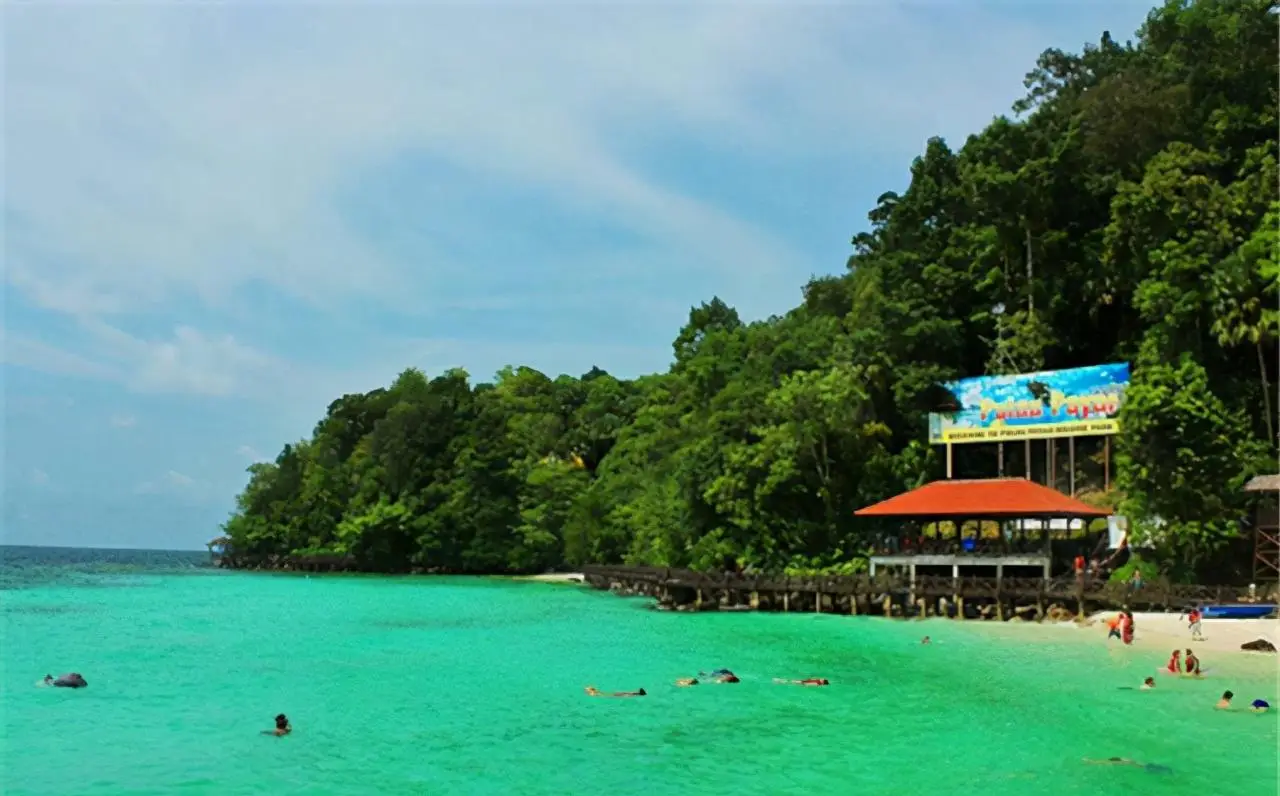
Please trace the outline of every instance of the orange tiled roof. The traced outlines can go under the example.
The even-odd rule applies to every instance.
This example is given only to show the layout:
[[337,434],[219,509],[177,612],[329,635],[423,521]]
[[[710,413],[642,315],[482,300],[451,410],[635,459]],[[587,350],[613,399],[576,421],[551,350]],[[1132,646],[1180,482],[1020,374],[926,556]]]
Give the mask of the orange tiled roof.
[[854,512],[857,517],[953,517],[958,518],[1033,517],[1092,518],[1109,516],[1109,510],[1095,508],[1048,487],[1020,478],[936,481]]

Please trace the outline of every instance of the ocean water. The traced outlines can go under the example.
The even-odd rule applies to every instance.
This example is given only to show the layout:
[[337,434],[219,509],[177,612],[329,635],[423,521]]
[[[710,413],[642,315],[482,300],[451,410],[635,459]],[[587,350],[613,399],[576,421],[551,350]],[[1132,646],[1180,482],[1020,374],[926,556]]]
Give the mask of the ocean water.
[[[203,558],[157,555],[105,564],[96,553],[72,561],[3,549],[0,791],[9,796],[167,794],[560,794],[587,790],[613,794],[1091,794],[1217,794],[1272,796],[1277,792],[1277,716],[1212,710],[1220,690],[1231,687],[1244,704],[1259,695],[1277,704],[1276,671],[1264,662],[1200,681],[1168,680],[1149,693],[1131,689],[1163,662],[1077,641],[1037,646],[955,622],[910,623],[827,615],[667,614],[646,610],[644,603],[573,587],[491,579],[397,578],[226,573],[193,566]],[[740,673],[741,684],[675,688],[674,679],[723,665]],[[83,672],[90,686],[80,691],[35,687],[44,673]],[[1114,756],[1167,766],[1171,773],[1084,764],[1082,759]],[[607,690],[648,689],[641,699],[589,699],[586,684]],[[278,712],[288,713],[295,732],[281,739],[261,735]],[[776,685],[771,678],[828,677],[827,689]]]

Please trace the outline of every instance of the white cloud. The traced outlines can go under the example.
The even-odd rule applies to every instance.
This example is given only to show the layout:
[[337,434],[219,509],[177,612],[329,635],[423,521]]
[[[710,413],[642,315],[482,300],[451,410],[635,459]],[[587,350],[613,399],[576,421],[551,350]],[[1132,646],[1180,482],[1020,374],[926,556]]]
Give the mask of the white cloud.
[[195,480],[189,476],[173,470],[168,470],[161,478],[142,482],[134,489],[137,494],[155,494],[164,492],[183,491],[187,490],[195,485]]
[[[480,7],[186,6],[24,6],[7,9],[7,147],[8,281],[34,303],[71,314],[104,315],[194,296],[233,309],[233,291],[255,281],[320,303],[364,295],[403,306],[446,300],[451,261],[443,251],[407,264],[387,258],[345,220],[343,195],[366,174],[409,152],[525,187],[624,222],[631,231],[705,267],[744,277],[771,273],[797,256],[759,227],[658,181],[633,164],[635,146],[680,134],[765,155],[810,148],[832,154],[900,147],[901,129],[927,129],[941,117],[962,130],[986,120],[993,90],[1008,93],[1027,63],[1026,31],[1011,23],[987,30],[1003,47],[969,47],[909,12],[877,4],[798,8],[786,3],[649,5],[610,8],[505,3]],[[447,194],[422,215],[450,206]],[[948,60],[964,62],[965,69],[937,68]]]
[[26,336],[11,334],[0,328],[0,354],[6,364],[18,366],[56,374],[99,379],[114,380],[122,377],[122,373],[115,368]]
[[[0,351],[6,364],[47,372],[122,383],[138,393],[179,393],[221,396],[258,393],[272,390],[273,377],[288,374],[288,367],[268,354],[241,343],[231,335],[209,335],[188,326],[177,325],[168,339],[146,339],[130,334],[115,326],[90,318],[82,319],[78,344],[86,353],[82,355],[23,336],[6,334]],[[123,427],[132,426],[136,419],[128,416],[112,417],[112,426]]]
[[136,425],[136,417],[132,415],[118,414],[110,417],[110,426],[117,428],[130,428]]
[[265,456],[249,445],[241,445],[237,450],[237,454],[247,459],[252,463],[264,462],[268,460]]

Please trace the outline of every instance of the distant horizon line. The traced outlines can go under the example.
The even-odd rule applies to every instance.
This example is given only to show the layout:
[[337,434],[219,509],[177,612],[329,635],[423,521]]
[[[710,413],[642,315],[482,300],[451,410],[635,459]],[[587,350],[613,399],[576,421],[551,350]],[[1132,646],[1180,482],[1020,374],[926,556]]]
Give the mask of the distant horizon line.
[[208,552],[203,548],[145,548],[114,546],[99,546],[44,544],[20,544],[5,542],[0,542],[0,548],[25,548],[48,549],[83,550],[109,550],[143,552]]

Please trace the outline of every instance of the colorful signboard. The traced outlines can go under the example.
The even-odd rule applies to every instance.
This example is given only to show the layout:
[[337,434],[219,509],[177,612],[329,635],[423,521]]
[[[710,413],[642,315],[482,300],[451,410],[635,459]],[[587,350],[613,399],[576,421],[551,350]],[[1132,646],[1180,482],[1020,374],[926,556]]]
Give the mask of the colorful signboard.
[[1129,364],[1118,363],[1063,370],[1004,376],[973,377],[944,384],[960,404],[957,412],[946,414],[929,414],[929,436],[931,444],[955,444],[1011,441],[1078,436],[1115,435],[1118,431],[1118,414],[1129,379]]

